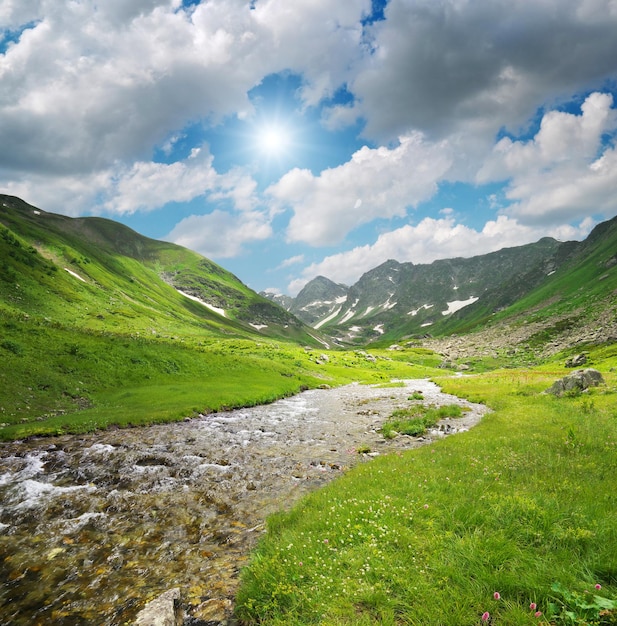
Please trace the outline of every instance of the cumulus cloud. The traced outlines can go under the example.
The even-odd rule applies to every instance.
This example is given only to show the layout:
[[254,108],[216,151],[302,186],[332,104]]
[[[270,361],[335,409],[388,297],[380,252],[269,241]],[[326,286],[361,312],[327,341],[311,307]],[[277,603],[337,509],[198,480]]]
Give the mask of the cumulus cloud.
[[304,94],[308,104],[317,101],[344,81],[350,58],[356,53],[361,33],[360,18],[371,4],[365,0],[352,0],[333,7],[326,0],[294,2],[292,11],[288,4],[273,0],[260,0],[252,11],[247,0],[212,0],[184,10],[178,0],[143,0],[127,3],[116,0],[102,3],[43,0],[33,3],[2,3],[0,23],[4,28],[26,28],[0,59],[0,77],[3,87],[0,97],[0,144],[12,147],[0,153],[0,169],[56,174],[83,173],[112,166],[118,160],[144,159],[154,147],[192,121],[200,119],[216,120],[231,115],[245,115],[253,109],[246,94],[268,74],[290,68],[305,75]]
[[430,263],[438,259],[477,256],[504,248],[527,244],[546,236],[553,236],[559,240],[583,239],[594,225],[593,220],[587,219],[577,227],[561,226],[551,230],[529,227],[505,216],[500,216],[495,220],[488,221],[480,231],[456,222],[452,217],[439,219],[425,218],[416,226],[407,225],[379,236],[375,243],[357,247],[351,250],[329,256],[304,268],[301,277],[292,281],[288,287],[289,293],[295,295],[310,280],[319,275],[324,275],[336,282],[350,285],[355,283],[362,274],[390,259],[419,264]]
[[108,190],[109,199],[103,205],[109,212],[119,214],[132,213],[138,210],[151,210],[170,202],[189,201],[217,187],[219,177],[212,167],[212,158],[206,150],[195,149],[187,161],[180,161],[169,164],[149,162],[137,162],[122,172],[115,175],[112,188]]
[[242,253],[245,244],[269,238],[272,234],[272,228],[266,216],[257,211],[235,214],[219,210],[215,210],[211,213],[204,215],[193,215],[181,220],[164,239],[198,252],[206,257],[218,259],[235,257]]
[[547,0],[531,3],[524,0],[497,0],[490,3],[462,2],[455,0],[428,2],[421,0],[390,0],[385,8],[386,20],[374,23],[371,28],[373,53],[364,57],[348,87],[358,98],[357,109],[367,121],[366,135],[378,139],[391,139],[411,128],[422,130],[431,137],[462,133],[491,139],[500,128],[516,129],[526,123],[539,107],[583,89],[602,85],[608,76],[616,77],[614,60],[617,56],[617,10],[614,0]]
[[437,190],[437,181],[447,172],[451,162],[447,145],[427,143],[418,132],[400,138],[398,146],[391,148],[383,147],[372,149],[365,147],[354,153],[350,161],[338,167],[325,170],[315,177],[309,170],[294,169],[265,191],[276,204],[293,208],[293,213],[287,232],[288,239],[322,246],[340,242],[351,229],[378,218],[387,218],[405,215],[408,208],[430,198]]
[[617,154],[614,147],[606,143],[606,137],[617,132],[617,110],[613,108],[613,97],[609,94],[591,93],[582,105],[580,115],[556,111],[550,111],[544,115],[537,133],[530,141],[514,141],[507,137],[500,140],[478,174],[477,181],[508,180],[505,197],[512,203],[504,211],[522,222],[551,224],[583,218],[590,213],[609,216],[617,212]]
[[201,197],[214,205],[227,207],[231,211],[252,211],[258,207],[259,201],[255,181],[242,170],[234,169],[224,174],[218,174],[211,164],[213,160],[207,147],[193,149],[188,158],[167,164],[148,161],[136,161],[130,166],[119,163],[108,169],[83,175],[50,176],[46,175],[30,175],[26,181],[15,180],[5,186],[7,193],[22,197],[34,205],[43,207],[47,210],[75,216],[82,214],[86,208],[89,213],[98,214],[104,213],[116,216],[152,211],[168,203],[188,202]]
[[303,254],[300,254],[283,260],[279,267],[280,268],[284,268],[299,264],[304,262],[305,258]]

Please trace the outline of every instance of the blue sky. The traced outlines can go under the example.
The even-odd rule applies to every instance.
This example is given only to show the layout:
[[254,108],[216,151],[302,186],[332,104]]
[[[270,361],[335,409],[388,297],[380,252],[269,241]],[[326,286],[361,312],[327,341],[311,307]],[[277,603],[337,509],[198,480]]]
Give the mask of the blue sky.
[[552,236],[561,240],[584,238],[595,224],[617,214],[617,6],[614,0],[477,1],[459,0],[347,0],[336,4],[325,0],[134,0],[129,3],[118,0],[36,0],[26,3],[0,3],[0,192],[16,195],[43,209],[73,216],[99,215],[125,223],[144,235],[179,243],[213,259],[257,291],[269,289],[293,295],[318,274],[352,285],[363,273],[390,258],[418,263],[460,256],[471,256]]

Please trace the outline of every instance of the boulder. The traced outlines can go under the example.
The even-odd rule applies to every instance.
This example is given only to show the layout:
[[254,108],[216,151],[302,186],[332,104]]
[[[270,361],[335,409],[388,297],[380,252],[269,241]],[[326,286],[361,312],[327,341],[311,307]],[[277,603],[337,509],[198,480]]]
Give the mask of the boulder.
[[565,363],[565,368],[579,368],[587,363],[587,356],[584,354],[577,354],[567,359]]
[[591,368],[578,370],[556,381],[546,392],[557,396],[561,396],[565,393],[570,392],[581,392],[593,386],[597,386],[605,382],[600,372]]
[[183,618],[180,607],[180,590],[177,588],[173,588],[148,603],[138,614],[133,626],[181,626],[183,622]]

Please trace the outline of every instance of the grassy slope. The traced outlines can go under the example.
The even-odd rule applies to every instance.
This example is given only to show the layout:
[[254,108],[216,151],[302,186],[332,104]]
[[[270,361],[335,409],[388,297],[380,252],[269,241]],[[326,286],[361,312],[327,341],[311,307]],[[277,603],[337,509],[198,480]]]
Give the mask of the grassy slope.
[[270,518],[267,534],[243,574],[243,585],[238,596],[238,614],[249,624],[324,624],[331,625],[396,624],[465,626],[481,623],[481,616],[489,611],[493,625],[557,624],[588,624],[593,623],[571,599],[566,606],[581,618],[569,621],[563,608],[564,598],[551,589],[554,583],[580,595],[582,604],[594,594],[617,600],[617,502],[613,482],[617,469],[616,375],[608,371],[617,365],[617,350],[614,346],[595,353],[596,365],[603,371],[609,384],[581,397],[556,399],[539,393],[565,372],[559,364],[530,370],[505,370],[474,377],[441,379],[446,391],[487,403],[494,410],[473,430],[405,454],[384,456],[359,467],[339,480],[302,501],[294,510]]
[[317,363],[318,354],[287,342],[202,336],[199,341],[186,342],[76,330],[51,321],[4,315],[0,322],[0,355],[4,363],[0,373],[0,439],[13,439],[35,434],[52,434],[64,432],[81,432],[111,425],[134,425],[175,420],[228,407],[245,406],[266,402],[324,384],[337,385],[357,380],[380,382],[397,377],[411,377],[434,374],[439,357],[420,349],[399,354],[381,353],[384,357],[373,363],[354,353],[331,353],[328,363]]
[[[209,331],[251,337],[257,335],[251,323],[266,324],[260,335],[291,339],[315,345],[307,329],[286,313],[248,288],[227,271],[196,253],[176,245],[149,239],[116,222],[99,218],[71,218],[41,211],[15,198],[0,195],[0,308],[40,315],[83,328],[124,333],[158,333],[168,336],[180,333],[184,336],[197,336]],[[177,288],[189,292],[214,306],[225,310],[226,317],[222,317],[201,304],[179,294]]]
[[[37,434],[85,430],[110,424],[139,424],[168,420],[226,407],[269,401],[324,382],[301,348],[286,339],[319,346],[300,324],[289,323],[287,313],[266,302],[223,269],[195,253],[175,245],[150,240],[115,222],[95,218],[73,219],[40,211],[16,199],[3,196],[0,208],[0,359],[0,437],[5,439]],[[227,318],[184,296],[161,276],[226,309]],[[245,320],[263,321],[259,316],[266,316],[271,331],[281,342],[259,335]],[[350,380],[335,373],[327,377],[330,382]]]

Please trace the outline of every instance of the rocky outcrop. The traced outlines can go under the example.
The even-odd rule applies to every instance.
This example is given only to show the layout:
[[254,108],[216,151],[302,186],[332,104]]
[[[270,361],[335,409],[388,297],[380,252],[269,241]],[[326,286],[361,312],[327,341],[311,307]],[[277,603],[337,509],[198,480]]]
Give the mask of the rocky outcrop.
[[578,370],[555,382],[546,392],[557,396],[561,396],[569,392],[575,393],[584,391],[590,387],[597,386],[605,383],[600,371],[590,368]]

